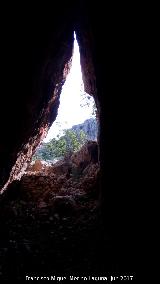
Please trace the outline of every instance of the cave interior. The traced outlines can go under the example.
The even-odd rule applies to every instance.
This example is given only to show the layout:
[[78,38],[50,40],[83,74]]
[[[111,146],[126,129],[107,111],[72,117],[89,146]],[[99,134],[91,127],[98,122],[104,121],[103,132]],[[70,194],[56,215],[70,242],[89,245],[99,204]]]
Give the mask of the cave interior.
[[[0,112],[1,120],[0,163],[0,180],[1,190],[7,184],[5,191],[1,195],[1,259],[5,265],[0,264],[2,278],[7,279],[13,275],[18,279],[29,273],[68,273],[78,275],[83,274],[98,275],[112,273],[135,274],[135,201],[134,192],[137,185],[137,170],[134,166],[136,155],[135,139],[137,140],[135,126],[136,121],[135,112],[137,101],[136,76],[137,48],[137,42],[136,27],[133,14],[128,6],[128,13],[125,13],[122,4],[112,7],[108,5],[90,3],[89,1],[69,1],[53,6],[40,4],[36,7],[10,5],[10,8],[4,7],[5,20],[0,27],[5,27],[1,32],[1,62],[2,76]],[[97,185],[99,189],[97,217],[98,229],[83,235],[84,241],[73,234],[76,239],[76,247],[72,248],[72,238],[66,246],[62,240],[57,245],[57,251],[52,250],[53,242],[49,241],[49,251],[45,252],[46,247],[44,232],[51,229],[41,228],[42,236],[37,230],[37,238],[36,242],[40,241],[43,248],[41,252],[41,264],[37,258],[32,259],[33,251],[37,249],[33,245],[28,249],[21,244],[21,238],[26,239],[29,232],[25,231],[25,236],[21,236],[21,228],[16,227],[16,245],[12,234],[9,220],[13,218],[8,204],[14,198],[18,204],[19,182],[15,180],[20,176],[47,130],[56,118],[61,89],[69,69],[69,63],[72,55],[73,41],[73,31],[75,31],[80,49],[81,62],[85,91],[94,96],[98,111],[99,127],[98,146],[99,152],[100,174]],[[92,252],[86,249],[91,242]],[[17,243],[21,249],[17,253],[16,248]],[[20,264],[24,256],[23,268]],[[71,254],[71,260],[66,257]],[[28,219],[29,224],[33,222]]]

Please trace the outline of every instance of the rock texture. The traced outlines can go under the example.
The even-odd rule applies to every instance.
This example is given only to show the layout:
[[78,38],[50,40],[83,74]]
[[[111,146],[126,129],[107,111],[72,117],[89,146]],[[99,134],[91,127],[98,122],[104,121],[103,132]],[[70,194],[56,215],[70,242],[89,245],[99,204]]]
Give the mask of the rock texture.
[[90,164],[93,163],[98,163],[98,146],[97,142],[93,141],[89,141],[84,145],[83,145],[81,149],[77,152],[73,153],[73,156],[72,154],[71,159],[72,163],[79,167],[85,167]]
[[[38,273],[46,273],[52,269],[52,273],[70,275],[70,272],[78,274],[82,273],[82,269],[87,274],[92,271],[97,271],[97,260],[98,252],[95,248],[97,239],[99,238],[97,213],[98,207],[98,191],[97,191],[99,167],[98,163],[89,163],[83,172],[80,169],[75,172],[74,167],[71,162],[67,164],[65,160],[58,162],[54,165],[49,167],[37,160],[28,170],[19,181],[12,182],[0,203],[1,240],[4,244],[0,248],[1,261],[0,272],[0,279],[5,280],[9,280],[11,274],[14,279],[21,280],[25,279],[25,274],[34,271]],[[70,167],[70,176],[67,175]],[[76,154],[81,156],[81,153]]]
[[[30,17],[26,9],[25,16],[23,12],[17,14],[17,21],[21,22],[21,27],[16,25],[15,19],[11,20],[12,24],[8,32],[14,35],[14,46],[8,50],[9,43],[4,40],[6,44],[6,51],[8,55],[8,64],[12,66],[16,66],[14,71],[10,77],[10,84],[7,84],[8,76],[2,80],[5,85],[12,86],[11,90],[5,94],[1,103],[2,110],[7,110],[8,118],[3,125],[2,123],[1,129],[3,138],[0,145],[0,189],[2,189],[5,183],[17,179],[30,160],[37,146],[44,137],[49,126],[52,124],[56,117],[59,104],[59,98],[63,84],[70,68],[72,54],[73,40],[73,25],[66,14],[61,11],[61,17],[57,14],[52,12],[48,7],[46,11],[48,14],[47,20],[43,21],[43,14],[46,9],[39,6],[39,13],[34,13],[33,7],[29,9]],[[4,61],[4,70],[7,65],[6,61]],[[2,112],[0,112],[2,116],[0,121],[4,120]],[[67,3],[67,9],[72,9]],[[30,19],[30,25],[28,25],[28,16]],[[63,26],[61,18],[62,17],[64,22]],[[7,12],[6,18],[9,17]],[[3,88],[6,92],[6,87]]]
[[98,132],[98,120],[97,122],[96,118],[91,118],[86,120],[82,123],[77,125],[74,125],[71,129],[75,131],[77,133],[78,133],[82,130],[86,135],[86,138],[89,140],[97,140]]

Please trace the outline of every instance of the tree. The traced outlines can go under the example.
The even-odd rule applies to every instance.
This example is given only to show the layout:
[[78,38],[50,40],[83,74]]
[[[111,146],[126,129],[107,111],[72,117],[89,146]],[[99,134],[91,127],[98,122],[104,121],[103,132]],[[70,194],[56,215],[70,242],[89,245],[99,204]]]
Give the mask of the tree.
[[69,129],[68,129],[64,131],[64,135],[62,136],[57,140],[54,137],[51,141],[47,143],[43,143],[38,149],[34,155],[32,159],[33,160],[39,159],[44,160],[54,160],[52,159],[63,157],[67,155],[71,155],[72,152],[78,151],[85,142],[87,139],[85,133],[81,130],[78,134],[76,131]]

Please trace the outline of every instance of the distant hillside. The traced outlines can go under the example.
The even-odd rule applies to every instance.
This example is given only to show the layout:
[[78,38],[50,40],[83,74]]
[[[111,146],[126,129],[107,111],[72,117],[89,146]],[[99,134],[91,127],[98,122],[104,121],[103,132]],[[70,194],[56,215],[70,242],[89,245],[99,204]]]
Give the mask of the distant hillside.
[[32,160],[36,160],[38,159],[46,161],[52,160],[56,159],[60,157],[64,157],[66,153],[78,151],[85,143],[88,140],[92,140],[96,141],[97,139],[97,135],[98,129],[97,122],[95,118],[91,118],[86,120],[81,124],[75,125],[72,128],[64,130],[64,135],[59,138],[58,140],[54,138],[49,142],[46,143],[42,142],[42,143],[37,149],[35,153],[32,158]]
[[86,120],[81,124],[75,125],[70,129],[76,132],[77,134],[82,130],[86,134],[86,138],[89,140],[97,140],[98,127],[97,122],[95,118],[91,118]]

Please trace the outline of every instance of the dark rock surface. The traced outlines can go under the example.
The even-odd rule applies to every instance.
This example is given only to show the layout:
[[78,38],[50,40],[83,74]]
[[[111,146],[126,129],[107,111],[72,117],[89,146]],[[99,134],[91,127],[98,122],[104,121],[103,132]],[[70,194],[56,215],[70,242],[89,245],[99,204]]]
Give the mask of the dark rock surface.
[[100,237],[98,218],[98,202],[97,181],[99,168],[98,164],[93,164],[88,167],[84,175],[76,176],[73,174],[68,180],[64,172],[63,163],[54,166],[53,168],[62,167],[62,171],[59,170],[59,174],[52,174],[48,175],[47,170],[38,167],[36,171],[26,173],[20,181],[14,181],[9,187],[0,203],[0,218],[1,230],[0,239],[1,243],[0,250],[1,265],[0,270],[0,281],[15,279],[16,280],[25,280],[25,276],[42,275],[81,275],[83,274],[88,275],[93,272],[100,272],[100,266],[97,243]]

